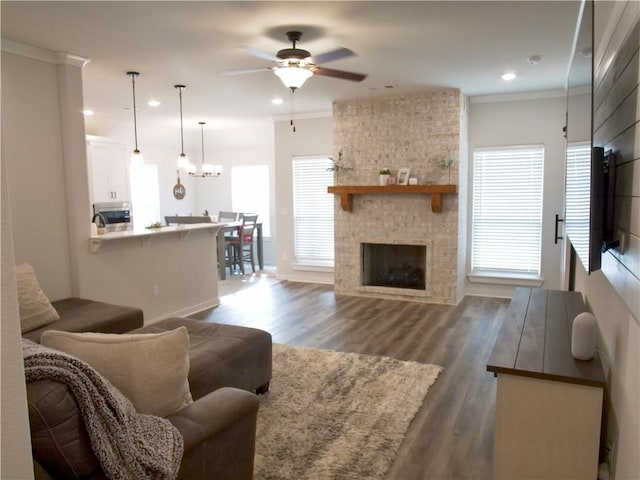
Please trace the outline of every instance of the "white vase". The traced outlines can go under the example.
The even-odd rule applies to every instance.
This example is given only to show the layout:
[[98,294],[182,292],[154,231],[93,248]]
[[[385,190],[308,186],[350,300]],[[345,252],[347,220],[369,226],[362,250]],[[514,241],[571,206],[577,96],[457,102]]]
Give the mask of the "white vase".
[[385,186],[389,184],[389,182],[390,174],[380,174],[379,177],[379,182],[381,186]]

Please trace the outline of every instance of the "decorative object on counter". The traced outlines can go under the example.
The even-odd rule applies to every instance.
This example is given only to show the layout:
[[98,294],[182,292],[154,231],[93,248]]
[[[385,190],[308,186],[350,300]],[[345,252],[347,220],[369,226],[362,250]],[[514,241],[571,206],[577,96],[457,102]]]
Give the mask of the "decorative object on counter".
[[338,150],[338,159],[335,161],[333,157],[329,157],[332,163],[332,165],[326,170],[328,171],[335,172],[336,180],[341,172],[352,171],[354,167],[349,167],[344,163],[343,154],[343,149]]
[[410,170],[410,169],[405,167],[399,169],[397,177],[397,184],[400,185],[408,185],[408,182]]
[[147,229],[157,229],[162,228],[162,226],[161,222],[155,222],[145,227]]
[[211,215],[208,210],[209,209],[204,209],[202,216],[207,217],[209,217],[213,223],[217,223],[218,219],[218,216],[216,215]]
[[451,184],[451,168],[454,162],[454,159],[450,157],[447,158],[442,160],[439,163],[440,168],[449,170],[448,171],[448,184]]
[[137,135],[137,124],[135,90],[135,78],[140,75],[139,72],[131,71],[127,72],[127,76],[131,77],[132,82],[133,102],[134,133],[135,148],[134,149],[131,156],[131,164],[134,166],[140,166],[144,164],[144,159],[142,154],[138,148]]
[[[99,213],[95,213],[92,219],[92,224],[95,225],[97,234],[100,235],[104,234],[106,231],[106,223],[105,218]],[[96,224],[96,220],[97,218],[98,222]]]
[[389,184],[389,179],[391,175],[391,172],[389,168],[384,168],[379,171],[379,182],[381,186],[384,186]]
[[184,198],[186,194],[186,190],[185,187],[181,184],[179,170],[178,168],[177,173],[177,183],[174,185],[173,190],[173,194],[174,198],[180,200]]
[[596,347],[596,321],[594,316],[588,312],[583,312],[574,317],[572,328],[571,353],[573,357],[579,360],[590,360],[594,355]]
[[184,85],[173,85],[179,92],[180,123],[181,145],[181,152],[178,157],[177,164],[178,169],[182,168],[189,172],[192,170],[195,172],[195,165],[190,163],[187,156],[184,152],[183,129],[183,119],[182,108],[183,104],[182,99],[182,90],[187,87]]
[[201,172],[197,174],[195,165],[191,164],[193,168],[188,170],[188,174],[191,176],[205,178],[203,177],[219,176],[222,174],[223,168],[221,165],[214,165],[205,163],[204,148],[204,137],[203,128],[206,123],[200,120],[199,124],[201,129],[201,138],[202,160]]
[[417,185],[418,183],[418,179],[415,177],[410,177],[408,183],[410,185]]

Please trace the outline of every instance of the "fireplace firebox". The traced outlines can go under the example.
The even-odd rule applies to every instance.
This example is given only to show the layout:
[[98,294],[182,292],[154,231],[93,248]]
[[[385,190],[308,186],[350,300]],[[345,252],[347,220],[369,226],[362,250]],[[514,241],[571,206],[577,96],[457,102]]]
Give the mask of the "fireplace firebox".
[[421,290],[425,290],[426,246],[422,245],[413,245],[366,243],[361,243],[362,284],[366,286],[375,286]]

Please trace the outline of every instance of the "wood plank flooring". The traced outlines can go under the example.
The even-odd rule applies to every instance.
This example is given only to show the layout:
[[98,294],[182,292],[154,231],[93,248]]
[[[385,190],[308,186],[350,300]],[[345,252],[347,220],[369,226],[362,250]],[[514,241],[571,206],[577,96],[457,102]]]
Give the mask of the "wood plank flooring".
[[196,314],[191,317],[213,322],[249,326],[266,330],[272,334],[274,342],[349,352],[390,356],[398,359],[438,364],[444,367],[444,371],[427,394],[425,402],[412,423],[387,478],[393,480],[488,479],[492,477],[493,442],[496,382],[492,374],[486,371],[486,364],[502,322],[509,300],[468,296],[457,306],[438,305],[334,295],[331,285],[282,282],[268,286],[259,286],[224,297],[219,307]]

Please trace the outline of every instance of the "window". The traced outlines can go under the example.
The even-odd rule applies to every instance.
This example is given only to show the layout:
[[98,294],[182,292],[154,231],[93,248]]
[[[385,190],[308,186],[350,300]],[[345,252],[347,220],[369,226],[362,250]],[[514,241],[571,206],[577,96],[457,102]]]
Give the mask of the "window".
[[581,259],[589,259],[590,240],[589,236],[590,214],[591,168],[591,147],[590,142],[570,142],[567,147],[566,156],[565,215],[565,229],[573,247]]
[[133,222],[136,227],[146,226],[159,221],[164,224],[160,216],[159,178],[157,165],[151,164],[145,164],[140,166],[130,167],[131,200],[133,212]]
[[480,275],[484,273],[517,276],[540,275],[542,227],[542,194],[544,146],[525,146],[475,150],[473,160],[473,193],[471,255],[471,268],[473,274]]
[[300,264],[329,266],[333,266],[334,258],[334,197],[327,193],[327,187],[333,184],[333,172],[327,170],[331,165],[331,160],[326,156],[321,157],[295,157],[293,161],[294,245],[296,262]]
[[269,183],[269,169],[268,165],[261,165],[244,165],[232,167],[231,174],[232,198],[232,210],[238,212],[258,214],[258,222],[262,223],[263,236],[270,237],[270,206]]

